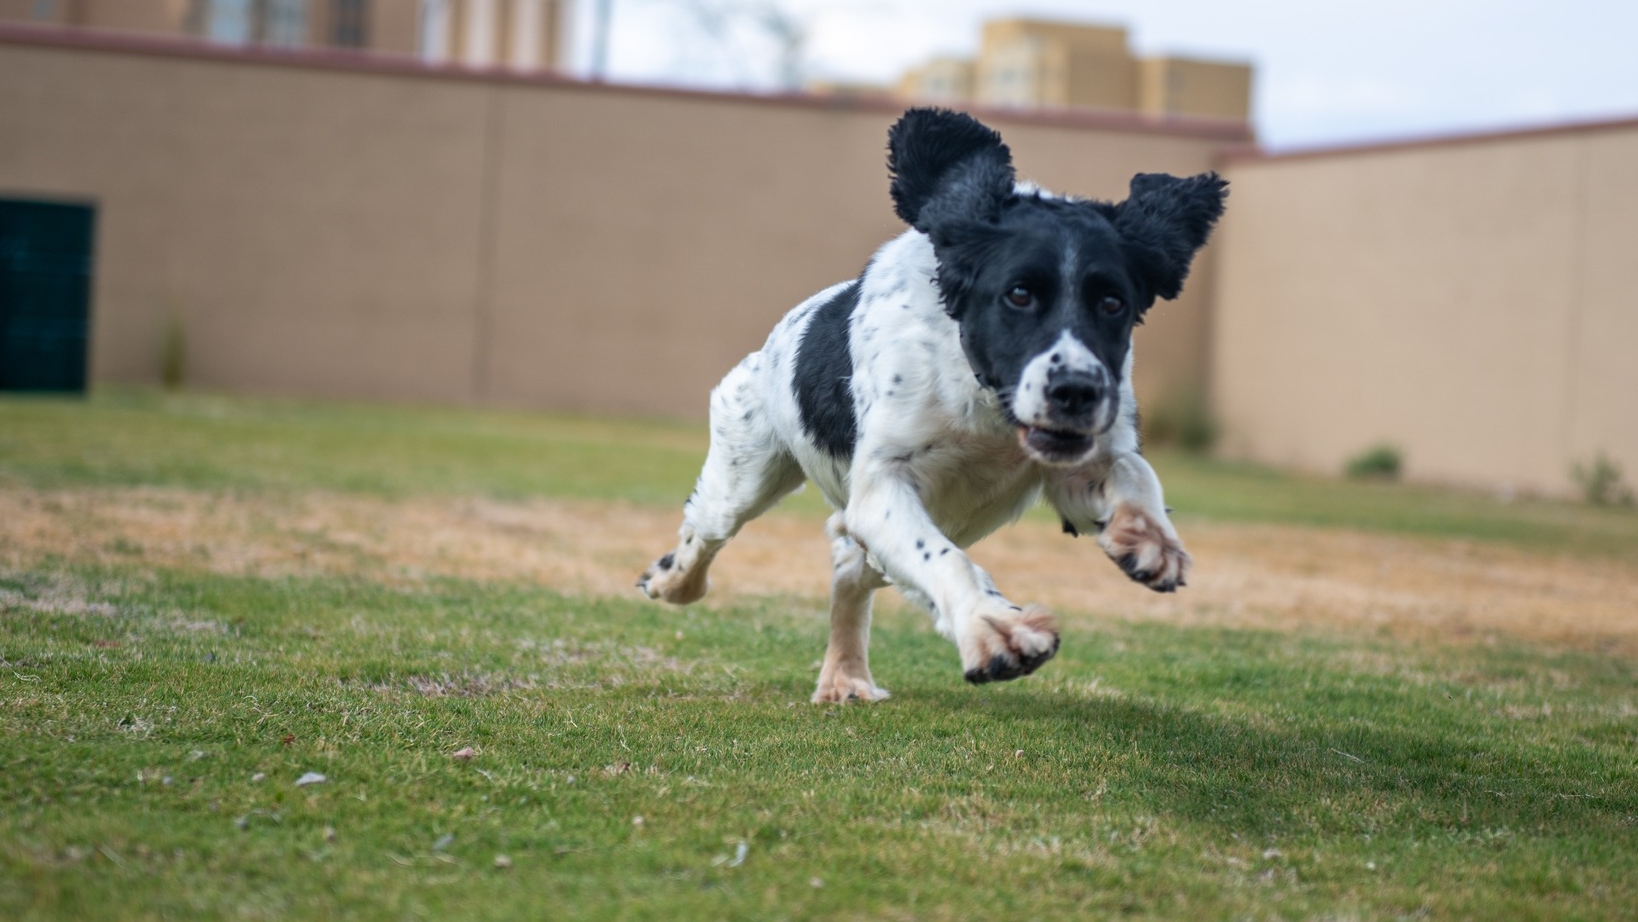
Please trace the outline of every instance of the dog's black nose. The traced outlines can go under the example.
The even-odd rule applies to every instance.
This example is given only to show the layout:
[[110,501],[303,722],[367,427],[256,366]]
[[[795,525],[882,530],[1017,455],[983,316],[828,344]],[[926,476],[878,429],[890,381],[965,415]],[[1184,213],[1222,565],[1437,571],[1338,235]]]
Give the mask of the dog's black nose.
[[1096,376],[1085,372],[1067,372],[1054,377],[1047,386],[1045,395],[1051,406],[1059,415],[1070,418],[1083,416],[1091,413],[1103,396],[1103,381]]

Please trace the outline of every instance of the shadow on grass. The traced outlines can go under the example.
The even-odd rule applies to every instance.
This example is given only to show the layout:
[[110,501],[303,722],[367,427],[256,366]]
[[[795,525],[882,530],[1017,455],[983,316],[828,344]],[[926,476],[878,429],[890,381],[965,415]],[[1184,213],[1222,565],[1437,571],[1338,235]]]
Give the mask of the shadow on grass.
[[[176,747],[223,747],[217,735],[248,719],[244,695],[283,715],[255,738],[285,759],[279,737],[354,739],[359,763],[387,773],[410,736],[393,721],[450,727],[449,751],[477,740],[496,762],[590,778],[607,765],[656,766],[656,778],[728,778],[752,800],[788,799],[794,786],[818,790],[851,820],[905,823],[984,797],[1013,823],[1049,834],[1077,815],[1157,815],[1214,830],[1216,839],[1342,841],[1375,834],[1406,842],[1479,836],[1574,840],[1589,853],[1619,846],[1638,828],[1638,768],[1633,764],[1632,663],[1590,656],[1573,659],[1492,650],[1412,651],[1383,645],[1367,650],[1396,664],[1384,672],[1345,664],[1358,644],[1157,625],[1115,627],[1021,682],[974,688],[960,682],[953,650],[915,615],[889,615],[877,626],[875,673],[897,696],[875,706],[815,707],[806,703],[825,630],[821,616],[794,617],[786,604],[681,612],[626,600],[574,599],[536,590],[445,582],[410,592],[355,582],[163,575],[151,585],[107,586],[112,573],[80,574],[73,611],[18,610],[0,633],[12,663],[27,662],[69,701],[182,704]],[[87,740],[128,736],[87,714],[73,721]],[[397,715],[361,735],[343,716],[377,710]],[[32,578],[7,584],[42,598],[51,582]]]
[[[1285,836],[1442,832],[1458,836],[1471,832],[1624,839],[1638,826],[1638,772],[1624,747],[1596,746],[1581,733],[1568,740],[1540,739],[1526,732],[1509,733],[1493,722],[1486,734],[1449,715],[1385,726],[1349,718],[1292,718],[1276,728],[1271,720],[1211,712],[1124,696],[1085,697],[1037,688],[1026,694],[993,695],[981,708],[987,717],[1027,731],[1016,738],[1051,742],[1066,756],[1081,751],[1096,760],[1113,761],[1116,770],[1100,780],[1113,789],[1131,784],[1137,797],[1159,811],[1257,842]],[[972,699],[952,691],[935,694],[929,703],[958,721],[974,714]]]

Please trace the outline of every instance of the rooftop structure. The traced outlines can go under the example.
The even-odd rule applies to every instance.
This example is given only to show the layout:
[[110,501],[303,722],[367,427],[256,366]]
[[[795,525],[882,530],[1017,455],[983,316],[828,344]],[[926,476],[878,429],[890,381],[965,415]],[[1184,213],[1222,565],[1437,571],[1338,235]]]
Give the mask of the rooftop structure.
[[1131,111],[1159,117],[1189,116],[1248,121],[1252,72],[1249,64],[1166,56],[1141,58],[1131,53],[1125,28],[1024,19],[991,20],[984,26],[978,58],[937,57],[907,72],[896,87],[900,96],[919,101],[1015,108],[1090,108]]
[[555,69],[562,65],[564,0],[0,0],[0,23],[25,23],[76,29],[196,38],[221,45],[281,48],[327,48],[418,57],[429,62],[524,70]]

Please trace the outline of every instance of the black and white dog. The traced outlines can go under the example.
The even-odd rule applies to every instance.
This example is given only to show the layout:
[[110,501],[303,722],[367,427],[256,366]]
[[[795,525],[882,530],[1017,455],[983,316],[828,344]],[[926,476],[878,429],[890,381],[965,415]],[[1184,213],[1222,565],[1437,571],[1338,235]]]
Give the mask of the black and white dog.
[[969,116],[937,109],[912,109],[888,133],[891,192],[897,214],[913,228],[880,249],[860,278],[823,290],[787,314],[760,350],[741,361],[711,394],[711,444],[673,551],[656,560],[637,583],[649,597],[684,605],[704,596],[712,559],[743,526],[810,478],[836,511],[827,524],[833,562],[830,640],[813,701],[886,698],[869,671],[867,653],[872,593],[890,583],[933,615],[938,631],[957,645],[967,681],[979,683],[1027,675],[1055,654],[1060,640],[1051,613],[1010,603],[962,550],[1020,514],[1043,492],[1071,534],[1097,532],[1099,546],[1134,580],[1163,593],[1183,585],[1191,561],[1168,518],[1160,482],[1138,450],[1130,336],[1156,298],[1174,299],[1224,206],[1227,183],[1210,173],[1188,178],[1140,173],[1121,204],[1053,196],[1016,181],[1010,153],[998,134]]

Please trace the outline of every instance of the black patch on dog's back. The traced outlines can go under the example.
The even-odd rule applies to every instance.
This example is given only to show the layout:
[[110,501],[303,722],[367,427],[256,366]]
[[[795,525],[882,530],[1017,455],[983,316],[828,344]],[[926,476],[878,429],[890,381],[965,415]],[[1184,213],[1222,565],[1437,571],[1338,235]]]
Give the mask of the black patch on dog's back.
[[814,310],[798,344],[792,381],[804,433],[821,448],[839,458],[851,458],[857,437],[851,381],[853,371],[849,342],[850,319],[859,301],[859,282],[849,284],[828,301]]

